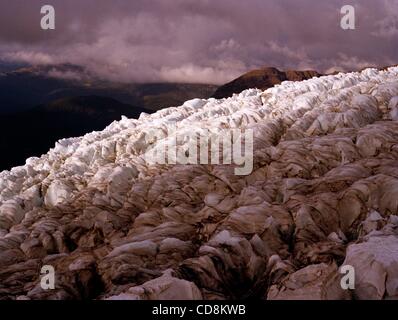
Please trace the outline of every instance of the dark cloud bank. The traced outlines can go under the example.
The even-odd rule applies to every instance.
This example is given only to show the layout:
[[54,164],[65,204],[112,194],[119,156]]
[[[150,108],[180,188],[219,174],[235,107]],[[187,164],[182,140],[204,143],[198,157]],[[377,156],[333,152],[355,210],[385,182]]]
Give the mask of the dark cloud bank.
[[[106,79],[124,81],[149,82],[165,81],[176,82],[223,83],[250,69],[266,65],[281,68],[305,69],[309,68],[324,72],[336,69],[355,70],[371,65],[380,66],[398,63],[398,0],[321,1],[317,0],[169,0],[150,1],[146,0],[44,0],[0,0],[0,57],[1,61],[24,62],[31,64],[46,64],[69,63],[80,65]],[[56,31],[44,31],[40,29],[40,7],[45,4],[52,4],[56,10]],[[345,31],[340,28],[340,8],[346,4],[356,7],[357,29]]]

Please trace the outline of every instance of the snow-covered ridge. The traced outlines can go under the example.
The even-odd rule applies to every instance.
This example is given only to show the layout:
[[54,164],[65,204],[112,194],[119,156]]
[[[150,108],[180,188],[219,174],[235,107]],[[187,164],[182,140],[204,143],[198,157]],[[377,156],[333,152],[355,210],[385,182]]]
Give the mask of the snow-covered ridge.
[[[102,131],[59,141],[54,148],[40,158],[29,158],[24,166],[0,173],[0,264],[8,265],[8,261],[27,264],[32,259],[61,253],[65,255],[54,260],[71,259],[81,248],[104,251],[87,259],[98,268],[103,282],[116,283],[114,270],[117,257],[127,253],[137,258],[137,250],[157,257],[144,262],[136,260],[133,264],[145,269],[141,278],[130,281],[132,287],[156,277],[148,271],[171,268],[177,271],[177,277],[184,278],[184,270],[202,268],[200,261],[187,261],[183,270],[176,266],[196,254],[206,258],[223,243],[235,248],[245,248],[245,255],[271,258],[270,263],[275,263],[275,253],[284,261],[288,275],[297,271],[288,262],[298,258],[287,250],[283,239],[262,238],[264,228],[275,228],[286,235],[294,224],[298,249],[303,245],[305,266],[324,261],[305,242],[346,243],[347,234],[355,238],[357,225],[366,219],[366,208],[378,211],[387,224],[388,216],[396,213],[398,193],[398,164],[398,66],[386,70],[368,69],[361,72],[332,75],[298,82],[286,82],[264,91],[250,89],[227,99],[190,100],[180,107],[164,109],[152,115],[142,114],[138,120],[123,118]],[[144,152],[162,143],[166,135],[149,142],[145,140],[145,133],[152,129],[173,130],[175,122],[177,132],[238,128],[253,129],[255,138],[255,170],[251,175],[241,178],[234,176],[230,167],[220,165],[174,166],[150,165],[144,161]],[[389,195],[369,194],[370,200],[355,203],[355,181],[370,178],[380,188],[388,188]],[[324,230],[304,231],[311,223],[312,210],[329,196],[331,209],[321,205],[331,218],[324,218],[329,234],[323,235]],[[71,225],[84,225],[87,233],[102,232],[98,243],[82,234],[75,236],[68,233]],[[181,251],[173,264],[158,257],[164,245]],[[228,297],[220,282],[206,289],[210,298],[218,292]],[[106,288],[103,296],[121,293],[125,286],[116,289]],[[211,217],[220,224],[226,214],[229,218],[220,226],[205,222]],[[186,236],[202,232],[195,244]],[[28,297],[39,297],[40,293],[32,287]],[[340,213],[329,213],[335,206],[340,207]],[[273,289],[270,296],[278,297],[279,293]],[[329,272],[330,266],[316,266]],[[194,281],[205,296],[199,281],[203,280]],[[252,275],[259,271],[252,265]],[[253,237],[250,242],[245,238],[249,234]],[[315,199],[310,198],[315,194],[322,195]],[[253,226],[246,225],[247,218]]]

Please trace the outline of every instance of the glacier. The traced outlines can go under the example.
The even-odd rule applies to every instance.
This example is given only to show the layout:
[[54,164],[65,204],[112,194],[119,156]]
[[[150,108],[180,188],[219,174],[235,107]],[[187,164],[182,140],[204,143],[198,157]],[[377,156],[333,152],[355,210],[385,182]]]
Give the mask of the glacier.
[[[398,298],[398,66],[382,70],[370,68],[363,71],[324,76],[298,82],[286,81],[267,90],[250,89],[226,99],[196,99],[185,102],[182,106],[164,109],[153,114],[141,114],[139,119],[122,118],[101,131],[59,141],[48,153],[39,158],[29,158],[24,166],[0,173],[0,299],[238,299],[252,297],[267,299],[376,299]],[[254,169],[248,176],[236,176],[232,165],[172,165],[147,163],[145,153],[165,143],[168,133],[200,132],[205,129],[211,131],[234,129],[251,129],[254,133]],[[44,265],[54,266],[57,281],[55,290],[43,290],[40,286],[40,268]],[[346,264],[355,267],[356,285],[354,290],[342,290],[339,267]],[[148,140],[147,135],[153,128],[166,133]],[[186,148],[183,141],[177,148]]]

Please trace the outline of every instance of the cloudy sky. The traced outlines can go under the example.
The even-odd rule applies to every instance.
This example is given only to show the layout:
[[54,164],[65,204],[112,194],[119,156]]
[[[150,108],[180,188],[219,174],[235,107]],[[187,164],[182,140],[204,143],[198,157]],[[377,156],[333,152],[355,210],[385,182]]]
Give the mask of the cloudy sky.
[[[324,72],[336,69],[355,70],[369,65],[384,66],[398,63],[398,0],[196,0],[28,0],[0,0],[0,62],[21,62],[31,64],[47,64],[70,63],[83,66],[96,75],[111,80],[145,82],[169,81],[174,82],[223,83],[230,80],[248,70],[266,65],[286,69],[314,69]],[[40,7],[46,4],[54,5],[56,12],[56,30],[44,31],[40,28]],[[356,30],[344,30],[340,29],[341,7],[346,4],[352,4],[356,10]]]

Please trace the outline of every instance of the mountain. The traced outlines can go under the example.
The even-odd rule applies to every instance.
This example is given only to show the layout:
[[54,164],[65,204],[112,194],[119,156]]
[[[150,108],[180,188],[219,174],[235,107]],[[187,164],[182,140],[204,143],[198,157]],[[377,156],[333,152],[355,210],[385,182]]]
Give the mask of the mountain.
[[24,164],[26,159],[32,156],[39,156],[55,145],[57,140],[67,137],[80,136],[86,133],[98,130],[102,130],[111,123],[116,120],[120,120],[122,115],[132,118],[138,118],[142,112],[149,113],[153,111],[142,108],[122,103],[112,98],[96,96],[83,96],[79,97],[67,98],[58,99],[25,111],[17,113],[2,115],[0,117],[0,146],[2,153],[7,155],[0,158],[0,170],[8,169],[12,167]]
[[[375,69],[319,77],[304,81],[288,82],[267,90],[249,89],[228,99],[199,99],[188,101],[178,108],[167,108],[137,120],[124,118],[103,130],[77,138],[64,139],[40,158],[29,158],[25,166],[0,173],[0,299],[34,300],[43,299],[149,300],[226,299],[293,299],[297,300],[344,299],[395,299],[398,295],[398,81],[398,67],[382,71]],[[198,160],[190,151],[199,149],[203,155],[210,156],[207,141],[224,140],[215,158],[184,164],[188,157]],[[43,290],[40,269],[52,267],[55,273],[48,273],[56,279],[54,290]],[[171,154],[173,150],[179,155],[177,164],[173,164]],[[159,151],[167,151],[168,161],[164,162]],[[243,166],[248,169],[244,174],[236,171]],[[240,138],[246,137],[243,150]],[[231,131],[238,134],[231,140]],[[219,155],[224,162],[216,162]]]
[[167,107],[181,105],[184,101],[195,98],[209,98],[218,87],[213,85],[201,84],[157,83],[120,83],[101,80],[90,74],[82,67],[66,64],[60,65],[25,67],[10,71],[0,72],[0,114],[20,112],[59,99],[81,96],[99,96],[113,98],[123,103],[138,106],[147,109],[158,110]]
[[108,124],[112,121],[119,120],[121,114],[131,118],[138,118],[142,112],[151,112],[144,108],[143,108],[122,103],[114,99],[108,97],[94,96],[80,96],[78,97],[73,97],[58,99],[32,109],[25,113],[30,116],[37,115],[43,116],[47,114],[50,115],[65,117],[63,116],[70,117],[69,116],[82,118],[87,117],[93,120],[101,120]]
[[250,88],[257,88],[261,90],[264,90],[282,82],[287,80],[294,81],[299,81],[321,76],[318,72],[309,70],[305,71],[296,71],[290,70],[285,72],[271,67],[267,67],[250,71],[230,82],[218,88],[213,95],[214,98],[219,99],[229,97]]

